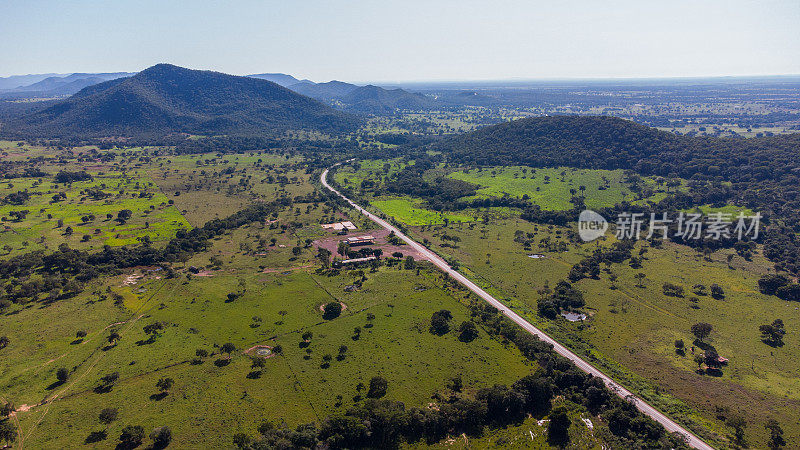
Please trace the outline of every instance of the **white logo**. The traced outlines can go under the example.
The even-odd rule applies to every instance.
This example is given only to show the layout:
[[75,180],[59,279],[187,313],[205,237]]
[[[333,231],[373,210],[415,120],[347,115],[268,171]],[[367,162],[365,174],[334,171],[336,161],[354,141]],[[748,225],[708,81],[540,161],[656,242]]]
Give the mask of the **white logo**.
[[578,227],[579,237],[586,242],[592,241],[604,235],[608,228],[608,223],[604,217],[595,211],[589,210],[584,210],[579,214]]

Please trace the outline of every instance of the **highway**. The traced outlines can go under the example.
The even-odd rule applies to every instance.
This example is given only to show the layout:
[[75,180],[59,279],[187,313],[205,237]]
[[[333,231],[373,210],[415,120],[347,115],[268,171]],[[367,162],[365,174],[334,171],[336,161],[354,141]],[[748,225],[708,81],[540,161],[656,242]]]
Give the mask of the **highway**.
[[431,250],[413,240],[391,224],[361,207],[327,183],[327,178],[330,168],[323,170],[320,179],[322,185],[346,201],[354,208],[382,227],[392,232],[423,255],[440,269],[503,313],[508,318],[541,340],[551,344],[557,353],[570,360],[580,369],[603,380],[607,387],[621,397],[632,401],[639,410],[664,426],[669,433],[678,432],[686,437],[690,446],[697,449],[712,450],[713,448],[689,431],[675,422],[655,408],[636,396],[586,361],[537,328],[457,271],[452,269],[448,263]]

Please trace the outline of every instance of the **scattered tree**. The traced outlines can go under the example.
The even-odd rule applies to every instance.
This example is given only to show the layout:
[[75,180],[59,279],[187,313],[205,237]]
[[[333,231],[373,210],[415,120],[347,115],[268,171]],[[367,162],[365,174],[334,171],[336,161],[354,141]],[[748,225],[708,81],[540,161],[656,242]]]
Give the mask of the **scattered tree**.
[[324,309],[323,318],[326,320],[331,320],[339,317],[342,311],[342,305],[337,301],[333,301],[326,304],[323,309]]
[[777,421],[773,419],[769,419],[765,425],[765,428],[769,431],[770,435],[767,443],[768,447],[772,450],[777,450],[785,446],[786,442],[783,436],[784,431]]
[[153,442],[153,447],[156,449],[161,449],[165,448],[170,444],[172,437],[171,429],[167,426],[163,426],[154,429],[151,433],[149,437]]
[[105,408],[100,411],[99,416],[99,420],[102,424],[109,425],[117,419],[118,415],[118,410],[115,408]]
[[465,321],[460,324],[459,330],[459,340],[463,342],[470,342],[477,338],[479,334],[478,330],[474,322],[470,321]]
[[762,341],[767,344],[774,347],[783,346],[783,337],[786,333],[782,319],[777,319],[771,323],[773,324],[764,324],[759,327],[762,337]]
[[388,388],[388,384],[387,380],[380,376],[376,376],[370,379],[367,395],[368,398],[380,398],[385,396]]
[[450,321],[452,318],[452,313],[448,310],[443,309],[436,312],[432,315],[430,323],[430,331],[435,334],[439,335],[443,335],[449,332],[450,328]]
[[225,343],[220,347],[220,351],[225,354],[230,358],[231,353],[233,353],[236,349],[235,345],[231,343]]
[[56,377],[59,383],[64,383],[68,380],[69,376],[69,370],[65,368],[61,367],[63,368],[59,368],[56,372]]
[[133,426],[129,425],[124,427],[121,434],[119,438],[120,444],[123,448],[135,448],[141,444],[145,436],[144,428],[139,425]]
[[7,419],[0,420],[0,441],[6,442],[9,446],[13,444],[16,440],[17,436],[17,431],[11,420],[6,418]]
[[704,322],[699,322],[691,326],[691,332],[702,342],[709,336],[713,329],[712,325]]
[[157,381],[156,386],[159,390],[161,392],[165,394],[167,394],[169,390],[173,387],[174,383],[174,379],[168,377],[166,378],[161,378]]

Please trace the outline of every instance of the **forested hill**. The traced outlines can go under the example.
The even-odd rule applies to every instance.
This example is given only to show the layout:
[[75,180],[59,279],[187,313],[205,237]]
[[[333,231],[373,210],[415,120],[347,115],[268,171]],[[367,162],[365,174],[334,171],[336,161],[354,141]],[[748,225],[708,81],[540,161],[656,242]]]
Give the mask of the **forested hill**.
[[582,168],[631,169],[641,174],[690,179],[692,201],[675,204],[683,208],[708,203],[719,205],[733,204],[759,211],[770,224],[764,234],[764,253],[779,269],[800,275],[800,242],[796,237],[800,227],[800,133],[756,138],[726,138],[677,136],[618,118],[590,116],[554,116],[523,119],[486,127],[467,134],[445,139],[411,151],[438,150],[452,164],[481,165],[528,165],[536,167],[568,166]]
[[423,110],[432,108],[435,104],[434,100],[421,94],[413,93],[400,89],[384,89],[380,87],[372,85],[367,85],[351,91],[342,97],[341,100],[346,106],[346,110],[350,111],[368,114],[390,114],[402,109],[415,110]]
[[800,176],[800,134],[746,139],[678,136],[623,119],[605,116],[547,116],[516,120],[482,128],[473,132],[444,139],[431,145],[433,150],[442,151],[452,162],[480,165],[572,166],[585,168],[632,169],[644,174],[742,182],[776,179],[783,176]]
[[192,70],[166,64],[159,64],[128,78],[115,80],[88,87],[71,97],[48,108],[19,118],[9,123],[3,130],[4,134],[13,136],[58,137],[85,137],[161,135],[171,133],[249,135],[264,135],[291,129],[305,129],[333,133],[347,132],[356,128],[361,123],[359,119],[266,80],[228,75],[216,72]]

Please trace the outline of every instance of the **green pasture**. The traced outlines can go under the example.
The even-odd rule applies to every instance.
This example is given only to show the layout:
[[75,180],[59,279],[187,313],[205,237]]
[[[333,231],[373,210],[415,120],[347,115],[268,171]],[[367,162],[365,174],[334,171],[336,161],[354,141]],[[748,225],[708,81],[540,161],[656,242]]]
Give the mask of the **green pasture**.
[[[745,416],[751,424],[747,431],[751,443],[765,443],[766,435],[762,425],[769,417],[778,419],[793,440],[800,439],[800,430],[791,414],[800,404],[800,370],[794,362],[800,354],[800,342],[792,330],[800,329],[799,304],[760,294],[757,283],[760,276],[771,271],[771,265],[758,253],[749,262],[736,254],[728,264],[729,249],[715,252],[709,261],[700,253],[687,247],[668,243],[661,249],[638,243],[634,255],[644,247],[644,261],[641,269],[633,269],[627,263],[611,265],[610,272],[603,270],[599,280],[585,279],[576,284],[583,292],[591,319],[585,324],[544,321],[536,316],[536,303],[540,289],[566,278],[571,266],[600,246],[609,245],[612,239],[577,245],[568,243],[563,253],[541,243],[566,241],[566,229],[529,223],[519,220],[499,220],[487,225],[418,228],[415,232],[419,238],[427,238],[439,253],[457,258],[475,279],[494,290],[530,319],[569,341],[592,349],[592,354],[623,371],[631,371],[632,380],[641,378],[650,398],[667,405],[683,402],[700,413],[694,418],[722,435],[731,432],[716,418],[718,406],[730,414]],[[691,350],[694,338],[689,329],[696,322],[708,322],[715,328],[707,342],[730,361],[720,377],[698,374]],[[761,341],[759,326],[782,319],[789,331],[782,346],[773,348]],[[726,296],[720,300],[692,293],[693,285],[702,284],[708,289],[713,282],[723,287]],[[663,294],[662,285],[667,282],[683,286],[685,297],[671,297]],[[516,230],[534,234],[532,249],[526,250],[514,238]],[[687,344],[687,356],[676,355],[673,343],[680,338]],[[637,287],[636,273],[644,273],[643,287]],[[442,235],[459,237],[458,243],[442,239]],[[546,258],[532,259],[527,256],[534,253],[544,254]],[[618,278],[610,282],[610,273]]]
[[439,212],[424,208],[422,201],[405,198],[387,198],[379,200],[373,200],[371,204],[380,209],[383,213],[409,225],[418,225],[439,224],[444,223],[445,219],[451,222],[464,222],[476,220],[474,217],[461,213],[457,213]]
[[[166,424],[172,428],[175,446],[230,446],[230,435],[241,430],[252,434],[261,420],[285,421],[292,426],[313,421],[356,402],[357,386],[378,373],[389,380],[389,397],[420,407],[453,376],[462,374],[467,389],[514,381],[534,369],[519,353],[484,334],[471,343],[459,342],[454,333],[439,337],[428,332],[430,315],[441,308],[453,311],[455,326],[469,317],[468,310],[425,276],[395,269],[383,269],[369,276],[358,292],[344,291],[359,275],[321,276],[308,272],[262,274],[251,270],[221,270],[208,277],[157,279],[153,272],[133,285],[121,287],[122,276],[113,280],[113,289],[127,294],[129,309],[114,305],[111,300],[87,304],[88,295],[60,302],[43,309],[30,308],[5,318],[5,329],[16,338],[5,351],[0,387],[4,396],[20,405],[33,405],[58,393],[58,400],[19,414],[27,447],[72,447],[81,445],[89,433],[107,428],[97,422],[97,413],[106,406],[120,409],[120,419],[107,427],[109,438],[99,445],[111,444],[125,424],[141,424],[148,430]],[[284,355],[268,358],[258,378],[252,376],[249,358],[241,352],[256,344],[282,345]],[[67,310],[76,318],[66,326],[46,328],[37,333],[24,333],[25,328],[45,319],[54,321]],[[341,317],[326,322],[318,306],[335,299],[348,305]],[[93,392],[103,374],[118,371],[121,379],[109,393]],[[107,324],[128,320],[116,326],[122,337],[115,346],[104,349]],[[176,384],[162,400],[154,383],[161,377],[172,377]],[[151,344],[141,327],[157,321],[166,325]],[[214,363],[229,358],[216,347],[230,341],[237,349],[223,368]],[[71,373],[68,383],[53,386],[57,367],[67,367]],[[349,347],[344,358],[323,366],[323,354],[338,355],[341,344]],[[196,347],[215,353],[198,364],[191,363]],[[91,331],[83,341],[71,344],[78,329]],[[314,333],[309,346],[300,346],[302,332]],[[235,301],[226,302],[227,293],[244,291]],[[354,340],[354,327],[361,327],[360,336]]]
[[[563,167],[555,168],[534,168],[517,166],[470,169],[454,172],[448,175],[451,178],[469,182],[481,186],[477,193],[477,197],[500,197],[507,195],[514,197],[528,196],[532,202],[547,210],[565,210],[573,207],[569,200],[572,196],[572,189],[578,195],[584,195],[587,208],[599,208],[612,206],[619,202],[648,199],[661,191],[666,191],[666,187],[659,186],[655,181],[643,179],[643,185],[653,191],[645,197],[639,197],[631,189],[631,184],[622,170],[592,170]],[[656,196],[651,200],[659,200]],[[586,190],[581,190],[582,185]]]
[[[74,248],[100,247],[104,245],[114,246],[136,243],[145,236],[155,243],[171,239],[178,229],[190,227],[175,207],[169,204],[168,199],[148,177],[135,175],[127,177],[118,172],[101,174],[94,174],[94,180],[59,184],[43,179],[20,178],[5,180],[0,186],[0,196],[4,197],[15,192],[26,191],[30,194],[30,199],[21,205],[5,204],[0,207],[3,228],[0,243],[11,248],[10,253],[15,254],[40,249],[55,249],[62,243],[67,243]],[[94,200],[84,193],[89,188],[102,190],[108,197]],[[118,213],[123,210],[131,210],[132,217],[123,223],[116,220]],[[10,212],[28,210],[27,218],[15,221]],[[55,201],[52,197],[60,193],[66,194],[66,198]],[[90,220],[82,220],[85,216]]]

